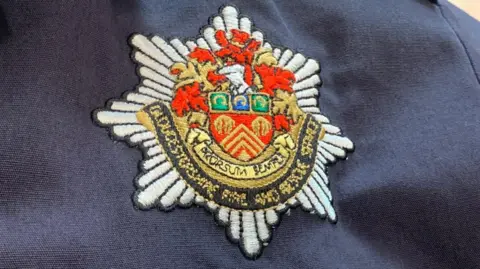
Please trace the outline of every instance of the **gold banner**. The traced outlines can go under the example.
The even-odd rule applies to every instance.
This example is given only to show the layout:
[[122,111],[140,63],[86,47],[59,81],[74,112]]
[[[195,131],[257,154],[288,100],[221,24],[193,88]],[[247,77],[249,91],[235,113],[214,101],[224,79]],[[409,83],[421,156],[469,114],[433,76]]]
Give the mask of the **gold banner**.
[[138,120],[149,129],[154,131],[158,140],[169,160],[182,178],[191,187],[202,196],[221,205],[238,209],[247,209],[252,210],[272,207],[285,202],[301,189],[312,172],[316,156],[317,141],[323,134],[321,125],[309,114],[297,124],[298,134],[293,131],[276,136],[269,148],[268,157],[264,156],[254,163],[237,162],[227,159],[218,152],[212,138],[207,131],[200,128],[191,129],[175,122],[174,116],[167,105],[158,102],[147,106],[137,114]]

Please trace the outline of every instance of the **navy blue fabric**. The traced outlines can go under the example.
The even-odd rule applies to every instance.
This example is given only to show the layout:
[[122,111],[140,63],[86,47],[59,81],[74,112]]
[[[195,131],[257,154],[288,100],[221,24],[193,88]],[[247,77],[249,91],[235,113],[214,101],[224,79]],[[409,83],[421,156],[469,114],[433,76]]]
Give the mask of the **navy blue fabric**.
[[443,15],[457,35],[465,49],[477,78],[480,84],[480,37],[479,22],[473,18],[467,15],[461,10],[455,7],[447,1],[445,4],[446,7],[441,9]]
[[134,210],[131,199],[140,152],[122,143],[113,143],[104,130],[92,124],[91,111],[102,106],[107,99],[120,96],[124,91],[133,89],[138,81],[126,39],[133,33],[154,33],[167,37],[189,37],[198,35],[198,31],[225,1],[119,1],[1,1],[4,19],[0,44],[0,263],[0,268],[377,268],[480,268],[480,167],[480,86],[478,78],[480,24],[441,0],[440,7],[426,0],[390,0],[232,1],[242,13],[248,15],[272,43],[288,47],[320,61],[322,66],[321,109],[356,143],[356,150],[349,158],[330,169],[331,185],[339,220],[334,226],[298,209],[285,216],[261,258],[255,261],[245,259],[236,245],[227,241],[223,228],[216,226],[212,216],[201,208],[164,212]]

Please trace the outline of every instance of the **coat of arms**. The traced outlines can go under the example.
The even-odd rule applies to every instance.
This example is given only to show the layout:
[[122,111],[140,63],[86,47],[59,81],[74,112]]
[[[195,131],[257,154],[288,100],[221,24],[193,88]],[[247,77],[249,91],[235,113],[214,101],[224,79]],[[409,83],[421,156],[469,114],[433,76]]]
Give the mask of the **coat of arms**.
[[230,240],[238,244],[248,258],[257,258],[271,239],[272,228],[279,223],[279,216],[290,208],[298,206],[334,223],[337,217],[334,209],[326,170],[328,165],[346,156],[347,151],[353,149],[353,143],[341,134],[320,111],[318,104],[318,88],[321,83],[318,62],[303,55],[268,43],[248,18],[240,15],[235,7],[226,6],[211,21],[198,38],[184,41],[177,39],[166,40],[157,36],[148,37],[140,34],[133,35],[130,40],[133,49],[132,58],[138,65],[138,73],[141,79],[137,88],[120,99],[109,100],[106,108],[96,110],[93,115],[97,123],[109,128],[114,137],[138,146],[144,151],[145,159],[141,164],[141,172],[135,180],[137,188],[133,201],[139,209],[158,208],[168,210],[176,206],[189,207],[194,204],[203,206],[213,213],[218,223],[225,226]]

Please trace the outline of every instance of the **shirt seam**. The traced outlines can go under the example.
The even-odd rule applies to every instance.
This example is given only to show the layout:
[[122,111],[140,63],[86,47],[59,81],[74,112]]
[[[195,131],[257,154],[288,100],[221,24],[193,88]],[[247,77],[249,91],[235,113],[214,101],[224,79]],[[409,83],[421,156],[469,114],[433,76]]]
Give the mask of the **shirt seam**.
[[469,52],[468,51],[467,47],[463,40],[461,39],[459,34],[458,33],[447,18],[446,17],[443,10],[443,6],[441,5],[439,5],[440,13],[442,17],[450,28],[454,33],[458,40],[462,46],[467,57],[478,84],[480,85],[480,76],[476,69],[472,58]]

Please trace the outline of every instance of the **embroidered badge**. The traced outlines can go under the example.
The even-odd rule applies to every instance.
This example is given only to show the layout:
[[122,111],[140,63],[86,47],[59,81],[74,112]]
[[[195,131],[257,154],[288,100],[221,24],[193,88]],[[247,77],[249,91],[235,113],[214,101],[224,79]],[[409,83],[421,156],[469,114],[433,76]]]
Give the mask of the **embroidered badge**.
[[327,166],[340,158],[345,158],[347,151],[353,149],[353,142],[340,134],[340,129],[330,124],[328,119],[321,113],[317,103],[320,67],[318,62],[292,50],[273,46],[264,40],[263,34],[254,28],[249,18],[240,16],[236,8],[227,5],[215,16],[197,39],[183,42],[176,38],[169,41],[157,36],[149,37],[135,33],[130,40],[133,49],[132,58],[138,65],[138,74],[141,80],[137,88],[120,99],[110,100],[105,108],[94,111],[94,119],[101,126],[108,127],[114,138],[139,146],[143,151],[146,159],[141,162],[141,172],[135,180],[137,189],[132,200],[139,209],[159,208],[166,211],[176,206],[189,207],[194,204],[203,206],[213,213],[218,223],[226,227],[229,239],[238,244],[246,257],[255,259],[271,239],[273,227],[279,223],[280,215],[292,207],[298,206],[333,222],[337,219],[328,185]]

